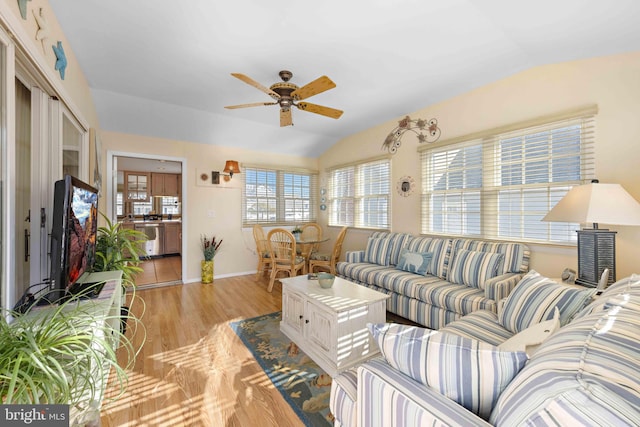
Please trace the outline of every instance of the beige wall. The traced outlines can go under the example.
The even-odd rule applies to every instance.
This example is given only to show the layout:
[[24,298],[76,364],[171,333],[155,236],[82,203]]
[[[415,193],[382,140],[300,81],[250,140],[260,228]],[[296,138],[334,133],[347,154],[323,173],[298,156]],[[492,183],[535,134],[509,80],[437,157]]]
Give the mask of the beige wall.
[[[215,277],[220,277],[255,272],[257,264],[252,229],[241,229],[241,191],[242,175],[235,175],[231,181],[217,186],[201,184],[198,179],[198,171],[222,171],[226,160],[234,159],[239,161],[241,166],[246,163],[277,166],[284,165],[317,170],[317,159],[290,156],[198,143],[162,139],[109,132],[101,132],[103,158],[106,163],[107,152],[127,153],[166,156],[185,159],[187,167],[183,175],[186,185],[186,196],[183,205],[183,240],[186,240],[186,254],[182,254],[186,261],[185,282],[200,281],[200,262],[203,258],[200,246],[200,238],[203,233],[224,240],[219,253],[215,258]],[[215,213],[213,218],[208,216],[209,212]]]
[[[76,59],[75,55],[62,30],[47,0],[33,0],[27,1],[27,19],[23,20],[20,14],[17,0],[2,0],[2,14],[6,14],[10,24],[16,23],[18,28],[13,28],[14,32],[19,32],[25,36],[23,45],[36,56],[36,60],[41,61],[49,78],[56,84],[60,85],[64,93],[60,93],[66,102],[76,109],[73,113],[79,113],[80,119],[86,121],[90,127],[98,128],[97,114],[87,81]],[[59,72],[55,70],[56,57],[51,45],[56,45],[58,40],[62,42],[67,62],[64,81],[61,78]],[[49,28],[49,37],[44,44],[36,40],[35,36],[39,28],[34,16],[34,12],[38,14],[41,8]]]
[[[636,199],[640,200],[640,70],[640,52],[633,53],[537,67],[415,112],[407,112],[412,118],[437,119],[442,132],[441,141],[463,135],[591,104],[597,104],[599,109],[596,119],[596,176],[603,182],[621,183]],[[395,194],[395,183],[401,176],[409,175],[415,178],[420,189],[420,166],[417,152],[418,142],[407,133],[392,161],[393,192],[392,205],[392,229],[396,231],[420,233],[420,199],[419,190],[410,197],[400,197]],[[386,136],[398,123],[395,119],[342,140],[320,157],[321,170],[334,165],[383,154],[380,147]],[[531,267],[546,275],[558,277],[564,267],[577,268],[576,247],[556,247],[533,245]],[[640,270],[636,262],[640,246],[640,227],[609,226],[617,233],[617,259],[618,279]],[[350,230],[345,241],[345,249],[363,249],[368,232]],[[321,219],[326,225],[326,215],[321,213]]]

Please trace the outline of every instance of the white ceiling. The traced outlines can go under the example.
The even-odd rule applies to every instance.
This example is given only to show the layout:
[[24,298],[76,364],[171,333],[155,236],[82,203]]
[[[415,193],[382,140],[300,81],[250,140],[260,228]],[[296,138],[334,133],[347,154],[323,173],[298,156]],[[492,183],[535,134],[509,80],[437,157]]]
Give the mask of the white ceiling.
[[[636,0],[543,0],[533,1],[491,0],[327,0],[315,2],[299,0],[191,0],[187,1],[165,0],[108,1],[100,0],[49,0],[91,88],[102,129],[128,133],[316,157],[341,138],[420,109],[533,66],[590,57],[640,50],[640,2]],[[293,109],[293,127],[280,128],[278,106],[227,110],[223,106],[272,100],[267,95],[229,75],[233,72],[243,73],[268,87],[279,80],[278,72],[284,68],[293,72],[292,82],[301,86],[325,74],[337,84],[336,88],[309,98],[309,102],[345,110],[339,120]]]

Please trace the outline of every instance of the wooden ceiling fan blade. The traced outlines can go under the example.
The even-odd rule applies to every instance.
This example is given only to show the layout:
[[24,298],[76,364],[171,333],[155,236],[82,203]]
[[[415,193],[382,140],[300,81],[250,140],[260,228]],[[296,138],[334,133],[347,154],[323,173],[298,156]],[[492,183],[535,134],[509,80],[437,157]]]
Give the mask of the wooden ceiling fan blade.
[[290,107],[286,109],[282,108],[280,110],[280,125],[281,127],[293,125],[292,120],[292,116]]
[[242,104],[238,105],[226,106],[223,108],[230,109],[234,109],[251,107],[262,106],[276,105],[278,103],[276,102],[255,102],[257,103]]
[[272,97],[274,99],[279,100],[281,96],[277,94],[277,93],[261,84],[247,76],[243,74],[239,73],[231,73],[231,75],[252,86],[258,89]]
[[302,110],[322,115],[336,119],[340,118],[344,111],[336,109],[311,103],[302,102],[295,105]]
[[322,76],[317,79],[297,89],[290,94],[296,100],[302,100],[323,92],[336,87],[336,85],[331,79],[326,76]]

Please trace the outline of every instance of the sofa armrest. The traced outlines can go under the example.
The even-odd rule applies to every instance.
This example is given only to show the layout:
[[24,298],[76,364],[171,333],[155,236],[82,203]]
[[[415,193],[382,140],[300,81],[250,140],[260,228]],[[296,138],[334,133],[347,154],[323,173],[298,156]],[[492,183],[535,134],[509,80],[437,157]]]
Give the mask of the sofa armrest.
[[486,297],[491,300],[498,301],[508,296],[524,275],[520,273],[508,273],[486,280],[484,288]]
[[490,426],[487,422],[452,400],[443,396],[434,389],[423,385],[393,368],[382,359],[378,358],[366,362],[358,368],[357,410],[358,425],[370,427],[399,427],[433,425],[456,426]]
[[349,263],[360,263],[364,262],[364,258],[365,252],[364,250],[361,250],[357,251],[347,251],[345,255],[345,261]]

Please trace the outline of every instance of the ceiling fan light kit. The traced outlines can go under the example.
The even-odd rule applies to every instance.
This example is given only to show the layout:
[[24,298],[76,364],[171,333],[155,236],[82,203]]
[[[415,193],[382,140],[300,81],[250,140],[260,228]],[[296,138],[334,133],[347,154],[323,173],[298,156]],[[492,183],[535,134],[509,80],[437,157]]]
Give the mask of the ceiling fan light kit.
[[226,106],[227,109],[235,109],[259,106],[280,105],[280,127],[293,125],[291,110],[292,105],[301,110],[337,119],[343,114],[343,111],[328,107],[306,102],[297,102],[305,99],[336,87],[335,83],[331,79],[326,76],[322,76],[306,85],[301,87],[289,82],[293,75],[293,73],[287,70],[282,70],[279,74],[282,81],[273,84],[268,88],[247,76],[240,73],[231,73],[231,75],[271,96],[276,102],[259,102],[255,103]]

